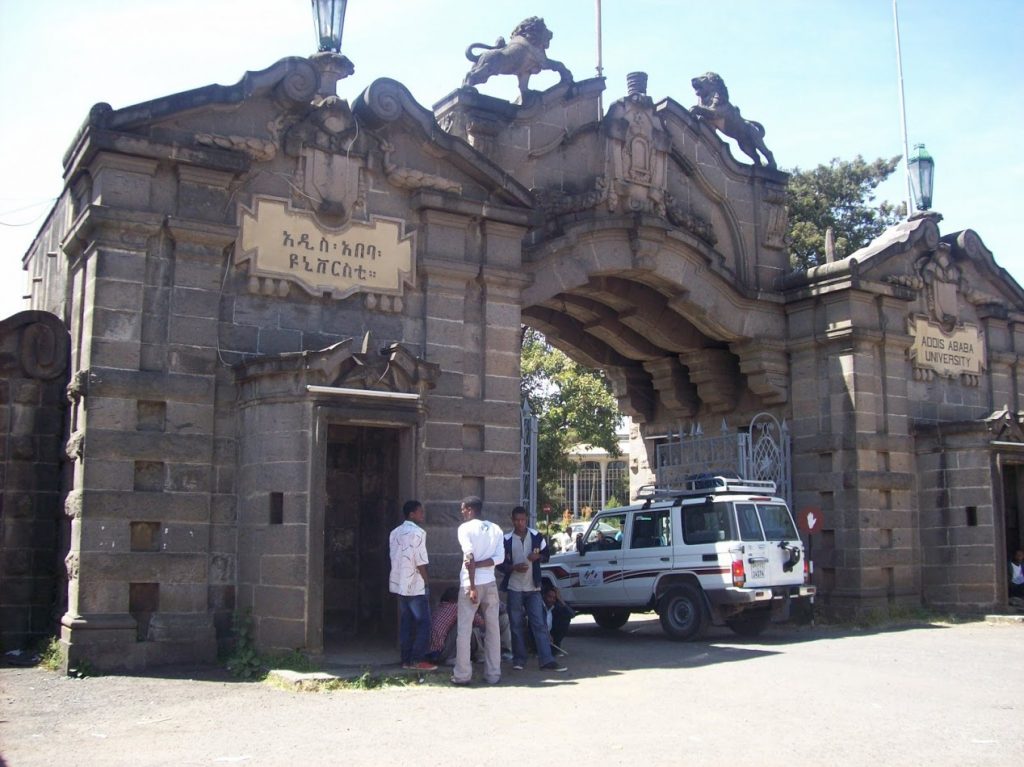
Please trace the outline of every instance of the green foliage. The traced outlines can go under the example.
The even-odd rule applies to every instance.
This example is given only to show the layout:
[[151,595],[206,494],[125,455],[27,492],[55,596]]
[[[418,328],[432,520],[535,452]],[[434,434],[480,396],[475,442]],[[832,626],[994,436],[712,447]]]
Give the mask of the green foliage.
[[256,650],[252,633],[252,622],[251,611],[247,611],[244,615],[236,613],[234,617],[235,631],[236,636],[234,649],[227,659],[226,667],[231,674],[238,678],[248,680],[262,679],[266,672],[266,666],[264,660]]
[[905,213],[905,206],[884,202],[874,205],[875,189],[894,172],[901,158],[897,156],[887,160],[880,158],[868,163],[859,155],[852,161],[842,161],[835,157],[828,165],[819,165],[811,170],[792,169],[787,194],[791,264],[795,269],[806,269],[825,262],[825,240],[827,227],[832,227],[835,239],[835,254],[837,259],[844,258],[864,246],[888,227],[898,222]]
[[50,671],[58,671],[63,667],[64,659],[64,652],[57,637],[52,637],[42,648],[39,654],[39,665],[43,668]]
[[602,371],[590,369],[571,360],[567,355],[551,346],[542,334],[526,327],[523,335],[521,365],[521,391],[538,419],[538,473],[540,502],[550,502],[556,510],[566,505],[558,484],[560,471],[572,469],[568,451],[577,444],[586,444],[607,450],[613,456],[619,455],[616,431],[621,416],[609,382]]
[[253,636],[251,610],[243,614],[235,614],[234,619],[235,640],[234,649],[226,659],[226,668],[235,677],[246,680],[264,680],[269,669],[282,669],[306,673],[316,670],[316,666],[304,652],[298,649],[271,655],[261,655],[256,649]]

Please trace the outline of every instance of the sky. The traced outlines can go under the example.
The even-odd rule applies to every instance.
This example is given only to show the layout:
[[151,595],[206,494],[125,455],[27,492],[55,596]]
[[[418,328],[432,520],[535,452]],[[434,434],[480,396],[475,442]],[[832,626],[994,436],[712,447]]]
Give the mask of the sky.
[[[213,83],[230,84],[283,58],[315,51],[312,15],[306,0],[50,0],[0,0],[0,88],[5,102],[0,118],[0,319],[26,307],[22,259],[63,186],[61,159],[93,104],[106,101],[116,109]],[[648,72],[648,95],[692,106],[696,100],[689,79],[707,71],[719,72],[743,115],[766,126],[765,141],[782,169],[807,169],[839,159],[890,157],[903,154],[892,0],[602,0],[602,29],[605,105],[625,95],[627,72]],[[1021,209],[1024,169],[1020,132],[1024,116],[1024,0],[898,0],[908,144],[924,143],[936,162],[933,210],[944,215],[943,234],[973,228],[1015,280],[1024,284],[1024,249],[1011,234]],[[597,47],[596,0],[349,0],[342,51],[355,63],[355,75],[338,83],[338,95],[351,101],[378,77],[396,78],[427,108],[458,87],[470,66],[463,51],[472,42],[492,43],[529,15],[543,16],[554,35],[548,56],[563,62],[579,81],[596,75]],[[904,165],[879,189],[878,200],[902,201],[907,195]],[[481,92],[511,100],[516,94],[515,77],[497,77],[478,87]],[[558,81],[553,73],[533,77],[530,87],[543,90]]]

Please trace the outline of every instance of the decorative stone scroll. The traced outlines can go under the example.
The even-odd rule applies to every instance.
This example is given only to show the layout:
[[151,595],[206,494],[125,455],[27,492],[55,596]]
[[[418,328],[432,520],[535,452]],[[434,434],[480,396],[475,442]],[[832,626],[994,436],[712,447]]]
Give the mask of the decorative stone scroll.
[[252,209],[241,204],[239,214],[241,233],[236,245],[235,264],[249,263],[251,279],[259,278],[263,284],[284,280],[297,284],[312,295],[329,294],[336,298],[343,298],[358,292],[386,295],[402,295],[406,284],[412,285],[415,277],[414,235],[405,231],[404,221],[374,216],[369,223],[353,221],[339,228],[325,227],[310,213],[292,208],[286,200],[271,197],[255,196]]

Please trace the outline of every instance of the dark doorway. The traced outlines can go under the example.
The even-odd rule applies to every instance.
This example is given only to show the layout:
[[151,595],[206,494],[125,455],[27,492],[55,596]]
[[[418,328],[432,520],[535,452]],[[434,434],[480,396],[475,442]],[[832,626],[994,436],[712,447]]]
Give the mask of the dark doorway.
[[1024,480],[1024,464],[1004,464],[1002,473],[1003,479],[1003,495],[1006,531],[1006,561],[1008,562],[1016,550],[1024,547],[1024,526],[1021,521],[1024,516],[1021,503],[1024,498],[1024,488],[1022,484]]
[[328,651],[376,640],[394,641],[397,634],[396,611],[388,589],[389,563],[388,535],[399,519],[399,429],[331,425],[328,429],[326,455],[324,593],[324,644]]

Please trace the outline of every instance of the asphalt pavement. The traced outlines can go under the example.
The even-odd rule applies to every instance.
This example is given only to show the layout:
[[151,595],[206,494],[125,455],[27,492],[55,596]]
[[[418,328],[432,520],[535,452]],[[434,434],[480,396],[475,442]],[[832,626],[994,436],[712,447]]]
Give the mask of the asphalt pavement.
[[1024,760],[1024,622],[894,626],[880,629],[770,628],[760,639],[741,638],[719,629],[698,643],[676,643],[663,636],[656,617],[636,616],[620,631],[604,632],[583,616],[575,620],[566,644],[568,673],[541,672],[534,663],[519,673],[506,664],[500,685],[449,686],[444,668],[417,686],[328,692],[295,692],[231,679],[218,669],[72,679],[39,669],[0,668],[0,764],[10,767],[51,767],[56,764],[146,767],[160,765],[444,765],[525,761],[570,765],[871,765],[1001,765]]

